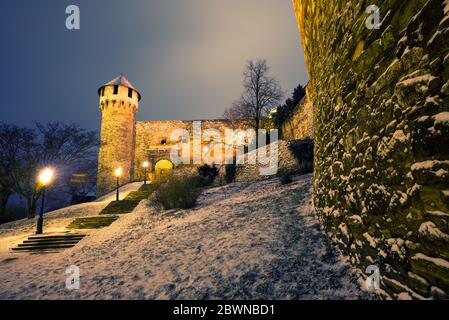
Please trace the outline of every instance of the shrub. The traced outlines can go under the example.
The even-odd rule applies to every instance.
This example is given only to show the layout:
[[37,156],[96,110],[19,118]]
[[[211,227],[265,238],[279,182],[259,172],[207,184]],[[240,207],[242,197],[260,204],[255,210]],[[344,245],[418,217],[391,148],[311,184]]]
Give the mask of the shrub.
[[215,179],[214,184],[216,186],[223,186],[227,184],[228,183],[225,176],[221,175],[220,175]]
[[194,207],[196,204],[197,199],[199,195],[198,184],[198,177],[192,176],[171,176],[166,183],[162,184],[156,192],[154,198],[154,202],[159,205],[166,209],[175,209],[173,208],[188,209]]
[[196,175],[192,176],[192,177],[194,184],[194,186],[198,188],[204,188],[209,186],[213,183],[212,182],[210,179],[210,178],[199,175]]
[[283,171],[279,173],[280,181],[281,184],[283,185],[288,184],[292,182],[292,175],[290,171]]
[[294,140],[290,142],[289,147],[295,157],[297,161],[299,166],[298,173],[304,174],[313,172],[314,150],[314,143],[313,139],[307,138],[302,140]]
[[210,183],[212,183],[217,176],[218,176],[219,172],[215,165],[209,166],[208,164],[204,164],[204,165],[198,167],[198,173],[199,175],[208,179],[209,179]]

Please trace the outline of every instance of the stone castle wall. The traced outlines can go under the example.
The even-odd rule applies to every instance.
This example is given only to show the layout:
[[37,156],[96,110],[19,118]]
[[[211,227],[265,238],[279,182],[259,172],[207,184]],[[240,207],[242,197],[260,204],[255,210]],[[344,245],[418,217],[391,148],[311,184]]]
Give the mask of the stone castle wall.
[[306,95],[298,104],[293,111],[291,116],[281,125],[280,130],[280,134],[282,139],[287,140],[295,140],[309,138],[313,138],[314,135],[313,130],[313,104],[310,90],[306,86]]
[[[135,125],[135,142],[133,180],[142,180],[145,172],[142,165],[144,161],[148,161],[153,165],[160,159],[170,160],[170,152],[172,145],[178,141],[170,141],[171,133],[176,129],[186,129],[190,134],[190,139],[192,140],[193,120],[163,120],[159,121],[137,121]],[[226,129],[233,129],[236,123],[231,123],[226,120],[196,120],[201,122],[201,129],[204,135],[204,130],[211,129],[218,129],[222,134],[222,138],[224,141],[224,133]],[[224,156],[224,145],[223,143],[222,151]],[[238,126],[242,128],[245,126]]]
[[[289,147],[289,142],[283,140],[279,140],[268,145],[260,147],[267,153],[267,157],[272,158],[271,163],[275,163],[278,169],[277,172],[272,175],[262,175],[260,169],[269,167],[266,163],[261,164],[258,157],[259,149],[254,150],[242,156],[241,155],[243,164],[236,165],[235,180],[236,182],[251,181],[255,181],[273,178],[278,173],[284,171],[293,172],[297,171],[299,164],[293,153]],[[277,155],[277,159],[270,151],[273,147],[278,149]],[[256,164],[249,164],[254,163]]]
[[[139,121],[135,122],[134,118],[137,111],[140,96],[125,77],[120,76],[101,87],[98,91],[100,98],[99,104],[102,116],[96,192],[99,197],[115,189],[117,181],[114,173],[117,168],[123,169],[118,184],[122,185],[134,180],[143,180],[145,175],[144,162],[148,162],[147,173],[147,179],[153,179],[172,169],[174,165],[171,161],[171,152],[181,137],[176,136],[176,141],[171,141],[172,133],[177,129],[186,130],[189,134],[191,154],[189,158],[193,158],[193,124],[201,125],[201,131],[197,138],[200,142],[200,161],[208,162],[207,154],[214,163],[214,147],[209,148],[211,141],[220,142],[222,158],[218,157],[217,162],[224,162],[225,156],[225,129],[245,129],[249,127],[246,121],[230,121],[222,119],[216,120],[179,120]],[[205,131],[209,129],[215,129],[213,133]]]
[[[314,203],[318,214],[325,228],[352,263],[364,273],[367,266],[375,264],[380,267],[382,293],[393,298],[449,298],[449,1],[435,0],[374,1],[312,0],[293,0],[300,30],[310,79],[309,84],[314,107],[315,162]],[[381,9],[381,29],[368,29],[364,24],[369,15],[364,11],[372,3]]]

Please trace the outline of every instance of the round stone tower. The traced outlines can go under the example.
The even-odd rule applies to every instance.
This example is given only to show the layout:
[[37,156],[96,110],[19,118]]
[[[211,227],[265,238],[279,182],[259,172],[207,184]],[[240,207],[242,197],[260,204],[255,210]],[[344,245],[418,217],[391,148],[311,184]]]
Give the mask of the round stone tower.
[[116,178],[113,171],[118,167],[122,168],[122,174],[120,178],[120,185],[129,182],[132,175],[132,170],[135,124],[134,119],[141,96],[137,89],[122,75],[99,87],[98,92],[100,99],[99,106],[102,113],[102,117],[100,139],[100,146],[98,162],[97,190],[97,196],[101,196],[108,192],[112,191],[116,186]]

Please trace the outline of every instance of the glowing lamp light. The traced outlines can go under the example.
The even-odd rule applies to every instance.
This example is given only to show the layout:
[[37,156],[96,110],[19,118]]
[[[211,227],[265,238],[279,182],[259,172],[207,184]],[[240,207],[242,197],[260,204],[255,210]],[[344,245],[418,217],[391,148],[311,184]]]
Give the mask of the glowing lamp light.
[[143,167],[146,168],[150,165],[149,164],[146,160],[144,163],[143,161]]
[[116,177],[120,177],[122,174],[122,168],[120,167],[114,170],[116,171],[114,172]]
[[53,179],[54,174],[54,170],[50,168],[44,168],[40,173],[38,177],[39,182],[44,186],[49,184]]
[[46,186],[50,183],[51,183],[54,177],[54,170],[50,168],[45,168],[40,171],[40,172],[38,176],[38,182],[41,184],[42,188],[42,196],[41,207],[40,212],[37,219],[36,234],[42,234],[43,232],[43,220],[44,212],[45,200]]

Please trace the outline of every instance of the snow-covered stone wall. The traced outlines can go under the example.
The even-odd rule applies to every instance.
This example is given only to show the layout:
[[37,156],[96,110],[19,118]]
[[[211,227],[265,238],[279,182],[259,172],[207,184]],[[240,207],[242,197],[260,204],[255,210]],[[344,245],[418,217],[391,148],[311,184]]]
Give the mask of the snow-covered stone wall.
[[[314,201],[318,215],[326,229],[350,260],[364,273],[367,266],[375,264],[380,267],[382,288],[385,294],[393,298],[449,298],[449,0],[359,1],[333,0],[293,0],[298,21],[310,77],[309,83],[314,110],[315,158]],[[365,11],[372,3],[380,8],[380,27],[375,29],[366,28],[366,21],[371,13]]]

